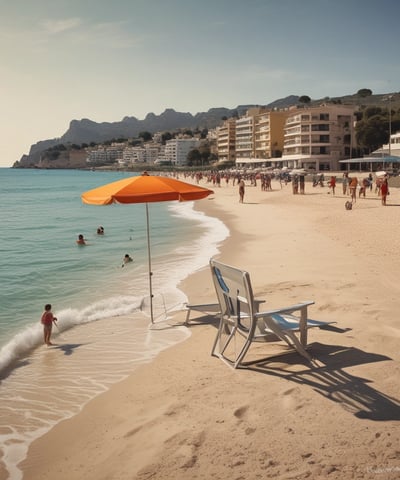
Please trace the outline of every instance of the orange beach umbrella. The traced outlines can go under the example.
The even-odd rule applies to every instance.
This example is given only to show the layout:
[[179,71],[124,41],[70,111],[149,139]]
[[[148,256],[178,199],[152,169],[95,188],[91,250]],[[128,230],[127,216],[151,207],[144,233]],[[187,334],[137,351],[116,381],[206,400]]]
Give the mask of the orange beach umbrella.
[[108,205],[114,203],[130,204],[131,203],[146,203],[147,240],[150,300],[150,310],[151,322],[154,322],[153,317],[151,255],[148,203],[168,201],[191,201],[205,198],[214,192],[208,189],[180,181],[170,177],[154,176],[150,176],[145,171],[142,175],[131,177],[110,183],[85,192],[81,196],[83,202],[87,204],[98,205]]

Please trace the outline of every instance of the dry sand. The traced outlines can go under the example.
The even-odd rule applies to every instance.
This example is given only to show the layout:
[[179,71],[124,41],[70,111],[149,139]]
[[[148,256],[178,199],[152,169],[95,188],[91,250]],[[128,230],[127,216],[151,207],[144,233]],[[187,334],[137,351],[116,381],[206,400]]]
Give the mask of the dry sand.
[[[196,204],[196,208],[223,219],[232,233],[223,246],[219,259],[250,271],[255,296],[265,298],[267,308],[289,305],[299,300],[312,299],[316,302],[310,309],[310,316],[315,319],[335,321],[336,331],[313,329],[308,335],[312,353],[317,359],[320,368],[313,368],[296,353],[278,357],[248,369],[233,370],[209,354],[216,331],[214,319],[189,327],[193,334],[188,340],[164,352],[153,362],[140,368],[127,379],[92,401],[77,416],[58,425],[31,446],[28,457],[23,463],[24,480],[39,480],[216,479],[391,479],[400,478],[400,357],[399,282],[400,260],[400,190],[392,189],[386,208],[372,191],[350,211],[344,209],[345,197],[337,190],[335,197],[325,188],[313,188],[307,182],[305,195],[292,195],[289,185],[282,189],[273,181],[273,192],[262,192],[260,187],[246,187],[245,203],[239,205],[237,186],[215,188],[215,195]],[[192,302],[216,301],[208,267],[185,280],[182,288]],[[184,320],[186,312],[178,312],[172,321]]]

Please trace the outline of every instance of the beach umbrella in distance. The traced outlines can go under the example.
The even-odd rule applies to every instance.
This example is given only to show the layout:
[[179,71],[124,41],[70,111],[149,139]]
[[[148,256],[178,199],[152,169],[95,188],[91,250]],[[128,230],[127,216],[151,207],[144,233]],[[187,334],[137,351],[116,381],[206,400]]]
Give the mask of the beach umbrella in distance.
[[150,300],[150,311],[151,323],[154,323],[153,312],[152,270],[151,265],[151,250],[148,203],[171,201],[191,201],[205,198],[214,192],[212,190],[180,181],[170,177],[156,176],[152,176],[145,172],[142,175],[130,177],[101,186],[85,192],[81,195],[82,201],[87,204],[98,205],[109,205],[115,203],[127,204],[138,203],[144,203],[146,207],[147,242],[148,256],[149,292]]

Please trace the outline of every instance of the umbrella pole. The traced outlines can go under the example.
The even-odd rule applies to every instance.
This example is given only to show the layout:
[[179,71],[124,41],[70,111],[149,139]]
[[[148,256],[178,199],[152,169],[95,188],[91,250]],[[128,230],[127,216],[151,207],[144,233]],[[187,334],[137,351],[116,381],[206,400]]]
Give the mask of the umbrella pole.
[[148,262],[149,282],[150,304],[150,313],[151,321],[152,325],[154,323],[153,314],[153,303],[152,282],[152,278],[151,257],[150,234],[149,225],[149,217],[148,204],[146,201],[146,212],[147,232],[147,236],[148,258]]

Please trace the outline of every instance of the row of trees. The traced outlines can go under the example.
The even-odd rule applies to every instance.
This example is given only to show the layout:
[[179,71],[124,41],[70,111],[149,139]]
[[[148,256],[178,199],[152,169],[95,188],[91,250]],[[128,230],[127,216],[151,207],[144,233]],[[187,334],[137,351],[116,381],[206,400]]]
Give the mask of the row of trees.
[[356,125],[355,131],[357,143],[360,147],[363,154],[368,154],[386,144],[389,142],[390,132],[400,131],[400,109],[395,110],[378,107],[367,107],[360,112],[360,117]]

